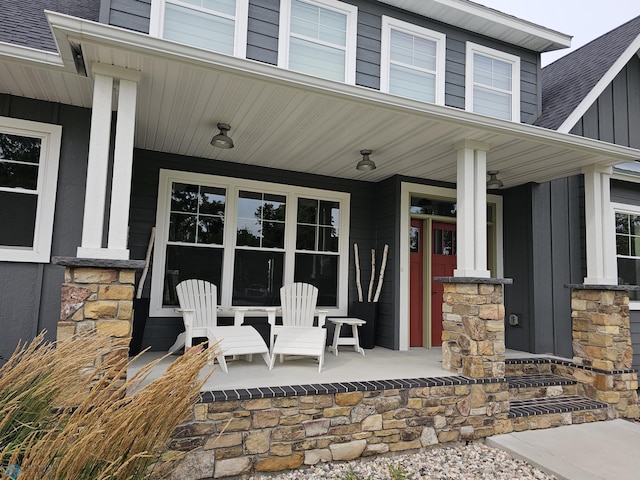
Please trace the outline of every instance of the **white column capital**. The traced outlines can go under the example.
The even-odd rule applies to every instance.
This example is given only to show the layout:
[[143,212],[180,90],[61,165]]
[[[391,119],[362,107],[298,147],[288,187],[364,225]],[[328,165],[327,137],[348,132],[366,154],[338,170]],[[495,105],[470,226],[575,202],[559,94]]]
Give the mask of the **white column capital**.
[[93,62],[91,65],[90,71],[93,76],[100,75],[111,77],[115,79],[120,79],[135,82],[139,82],[141,78],[141,71],[115,66],[97,62]]
[[489,143],[479,141],[471,140],[462,140],[455,143],[454,146],[455,150],[458,151],[466,149],[471,150],[478,150],[486,152],[489,151],[490,147]]

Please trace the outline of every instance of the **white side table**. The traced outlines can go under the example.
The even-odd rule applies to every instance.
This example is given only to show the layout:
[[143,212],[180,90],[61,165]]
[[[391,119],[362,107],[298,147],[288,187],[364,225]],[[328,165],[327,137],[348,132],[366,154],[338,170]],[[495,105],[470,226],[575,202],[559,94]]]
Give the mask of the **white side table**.
[[[338,345],[353,345],[355,351],[360,353],[364,356],[365,354],[364,349],[360,347],[359,340],[358,327],[359,327],[367,322],[357,318],[340,318],[336,317],[327,319],[335,324],[335,328],[332,346],[328,347],[331,352],[332,350],[337,357],[338,353]],[[350,325],[352,330],[353,337],[340,337],[341,328],[343,324]]]

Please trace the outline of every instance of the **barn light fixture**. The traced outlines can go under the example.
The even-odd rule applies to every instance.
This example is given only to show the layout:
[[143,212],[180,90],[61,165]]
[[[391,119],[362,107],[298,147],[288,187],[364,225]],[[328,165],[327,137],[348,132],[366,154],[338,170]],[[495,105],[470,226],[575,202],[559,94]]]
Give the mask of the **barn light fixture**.
[[219,129],[219,133],[213,137],[211,141],[211,145],[218,148],[226,149],[230,149],[234,147],[233,141],[227,134],[231,127],[227,124],[223,123],[218,123],[217,128]]
[[373,150],[364,149],[360,150],[360,154],[364,157],[357,163],[356,169],[362,171],[370,171],[376,169],[376,165],[369,157]]
[[488,189],[498,189],[503,187],[503,182],[496,177],[499,172],[500,171],[492,170],[487,172],[487,173],[490,177],[491,178],[487,181],[487,185],[486,185]]

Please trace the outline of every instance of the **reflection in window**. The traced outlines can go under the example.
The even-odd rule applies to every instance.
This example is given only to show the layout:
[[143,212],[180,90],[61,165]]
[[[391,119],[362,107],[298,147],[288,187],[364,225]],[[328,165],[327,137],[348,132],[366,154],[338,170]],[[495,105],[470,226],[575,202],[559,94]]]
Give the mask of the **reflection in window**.
[[37,212],[39,167],[42,139],[0,133],[0,245],[19,247],[33,247],[34,243]]
[[420,253],[420,228],[416,227],[410,227],[410,252],[413,253]]
[[415,214],[431,215],[456,218],[457,206],[455,202],[450,202],[418,197],[411,197],[410,213]]
[[232,305],[280,305],[279,291],[283,284],[284,252],[247,250],[236,250],[234,266],[233,295]]
[[240,191],[239,195],[238,204],[237,246],[246,246],[270,248],[284,248],[284,241],[286,198],[281,195],[266,194],[257,192]]
[[221,188],[193,185],[178,183],[173,183],[172,188],[171,207],[169,231],[169,242],[175,242],[222,245],[223,241],[225,201],[225,190]]
[[455,230],[433,228],[434,239],[433,237],[433,253],[439,255],[456,255],[456,234]]
[[[627,213],[616,212],[615,216],[616,230],[616,245],[618,276],[618,283],[621,285],[640,285],[640,215],[636,215]],[[640,293],[632,290],[629,294],[631,300],[640,300]]]

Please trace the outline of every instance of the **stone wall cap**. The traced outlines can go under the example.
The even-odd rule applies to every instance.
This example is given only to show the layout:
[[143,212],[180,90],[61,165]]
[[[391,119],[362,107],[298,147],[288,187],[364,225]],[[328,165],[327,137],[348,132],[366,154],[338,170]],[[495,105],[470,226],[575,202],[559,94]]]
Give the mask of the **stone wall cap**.
[[640,291],[640,286],[632,285],[610,285],[588,284],[563,284],[567,288],[573,289],[588,290],[616,291]]
[[449,276],[447,277],[433,277],[433,281],[444,283],[471,284],[513,284],[513,279],[509,278],[490,278],[468,277],[459,277]]
[[146,263],[144,260],[124,260],[102,259],[54,256],[52,259],[52,264],[57,265],[73,267],[93,267],[104,268],[127,269],[141,270],[145,267]]

